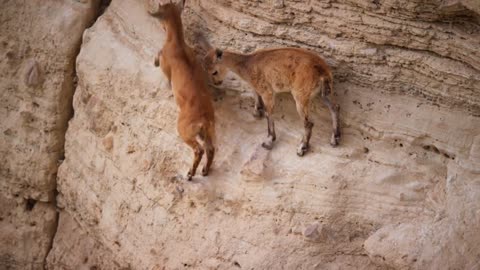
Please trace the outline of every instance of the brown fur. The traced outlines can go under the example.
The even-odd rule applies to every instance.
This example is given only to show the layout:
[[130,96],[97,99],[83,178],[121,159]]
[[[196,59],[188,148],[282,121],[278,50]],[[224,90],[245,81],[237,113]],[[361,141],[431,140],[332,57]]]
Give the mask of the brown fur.
[[171,83],[176,102],[179,108],[179,113],[177,123],[177,129],[180,136],[194,151],[194,158],[192,166],[187,175],[188,181],[195,175],[197,167],[205,152],[207,156],[207,161],[202,171],[202,175],[207,176],[214,157],[215,150],[213,144],[215,131],[214,112],[212,98],[207,88],[202,67],[197,61],[191,48],[186,45],[183,36],[183,29],[180,14],[182,9],[172,4],[160,5],[159,13],[155,15],[160,18],[167,33],[167,38],[163,47],[156,59],[155,64],[159,64],[163,72]]
[[298,48],[283,48],[259,50],[250,54],[243,54],[220,50],[212,48],[202,39],[203,46],[208,46],[208,52],[204,59],[205,67],[215,85],[222,83],[228,68],[237,74],[254,88],[256,96],[255,110],[254,115],[258,117],[262,117],[265,109],[268,125],[268,139],[261,145],[267,149],[271,149],[276,138],[274,123],[272,116],[275,102],[275,94],[281,92],[291,92],[295,100],[298,113],[304,122],[304,136],[297,152],[298,156],[303,156],[308,149],[313,125],[309,117],[311,101],[315,95],[320,94],[323,102],[328,108],[331,114],[333,130],[331,145],[336,147],[340,138],[340,132],[338,124],[338,113],[339,107],[331,101],[333,90],[333,78],[329,67],[321,57],[310,51]]

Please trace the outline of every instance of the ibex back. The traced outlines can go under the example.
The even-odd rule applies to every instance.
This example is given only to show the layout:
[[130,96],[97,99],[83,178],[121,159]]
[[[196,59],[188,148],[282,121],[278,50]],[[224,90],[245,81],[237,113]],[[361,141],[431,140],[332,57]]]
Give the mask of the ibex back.
[[304,134],[297,151],[298,156],[303,156],[309,147],[313,124],[309,116],[312,99],[319,93],[323,102],[328,108],[331,115],[333,131],[330,141],[332,146],[338,145],[340,134],[338,119],[338,112],[339,108],[331,99],[333,92],[333,77],[329,67],[321,57],[310,51],[298,48],[283,48],[259,50],[250,54],[242,54],[212,48],[203,37],[199,36],[199,41],[208,52],[204,59],[205,67],[215,85],[222,83],[228,68],[254,87],[256,99],[254,116],[261,118],[266,111],[268,126],[268,138],[261,144],[264,148],[271,149],[276,138],[273,116],[275,100],[275,94],[281,92],[291,92],[296,103],[297,111],[304,123]]

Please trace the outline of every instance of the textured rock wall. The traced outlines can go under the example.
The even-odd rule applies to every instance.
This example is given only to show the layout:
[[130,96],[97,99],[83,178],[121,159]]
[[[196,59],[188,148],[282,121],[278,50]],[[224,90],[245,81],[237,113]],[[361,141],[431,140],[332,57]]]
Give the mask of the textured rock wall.
[[213,31],[212,37],[218,46],[244,51],[250,51],[256,48],[285,45],[299,46],[317,50],[335,67],[337,81],[348,81],[357,85],[389,93],[396,93],[413,96],[431,104],[458,108],[472,115],[480,116],[480,95],[478,95],[480,61],[480,31],[478,20],[480,13],[480,4],[472,3],[473,8],[477,13],[462,7],[458,2],[454,13],[450,1],[308,1],[218,1],[191,1],[195,11],[191,18],[192,30],[201,25],[209,31]]
[[[336,208],[352,204],[356,207],[377,209],[379,213],[349,208],[344,214],[360,216],[375,227],[363,231],[368,237],[363,246],[365,254],[378,266],[399,269],[475,269],[479,267],[479,247],[474,232],[479,229],[479,182],[480,100],[480,30],[479,26],[480,4],[473,1],[219,1],[200,0],[193,3],[188,27],[191,32],[201,27],[219,47],[248,52],[258,48],[284,45],[310,48],[322,54],[335,69],[336,87],[347,132],[346,145],[364,145],[369,151],[363,158],[379,167],[387,166],[371,176],[353,177],[360,168],[350,168],[345,195],[345,202],[337,203]],[[368,138],[393,143],[393,149],[383,146],[384,153],[377,153]],[[397,208],[406,204],[423,209],[407,219],[409,210]],[[373,193],[376,188],[380,192],[370,196],[374,201],[355,201],[355,197]],[[425,155],[425,151],[443,155],[446,159],[439,162]],[[349,141],[349,135],[368,139],[361,143]],[[245,88],[234,81],[229,86],[235,88]],[[396,198],[391,201],[383,196],[394,193]],[[360,157],[348,156],[352,163]],[[377,215],[383,212],[385,216],[379,220]],[[410,190],[395,190],[400,187]],[[459,124],[460,119],[468,121]],[[402,154],[410,157],[404,160]],[[358,188],[366,184],[368,188]]]
[[[163,34],[156,20],[148,16],[141,0],[114,0],[104,15],[84,33],[81,51],[74,66],[83,31],[97,15],[99,1],[27,1],[20,3],[5,0],[0,2],[0,86],[3,91],[0,97],[0,269],[243,269],[479,269],[480,191],[480,6],[476,0],[379,1],[250,1],[206,0],[188,1],[184,15],[187,37],[194,31],[203,30],[216,46],[244,52],[271,46],[298,46],[318,51],[334,68],[337,99],[340,104],[343,135],[342,146],[334,149],[328,145],[330,119],[320,102],[314,105],[313,151],[301,159],[294,154],[302,131],[291,96],[282,94],[277,98],[276,119],[278,142],[270,153],[259,146],[266,133],[266,123],[250,116],[253,104],[249,87],[232,75],[216,93],[218,151],[212,174],[207,178],[198,177],[190,184],[182,179],[192,158],[190,150],[177,137],[175,123],[177,109],[162,73],[153,66],[153,55],[162,46]],[[65,143],[65,159],[56,175],[59,162],[63,157],[66,122],[71,115],[72,92],[75,114],[69,125]],[[59,220],[54,204],[61,209]],[[54,200],[56,187],[60,195]]]
[[241,51],[281,45],[299,46],[317,50],[334,68],[344,136],[340,148],[331,148],[328,144],[330,122],[327,111],[319,103],[314,106],[313,151],[303,158],[297,157],[294,152],[303,130],[290,95],[278,96],[276,110],[277,144],[271,152],[261,149],[260,143],[266,134],[266,123],[250,116],[253,102],[246,86],[233,77],[223,86],[231,90],[216,90],[217,152],[213,173],[207,178],[196,177],[190,184],[182,179],[192,158],[190,150],[177,138],[175,121],[177,109],[164,77],[153,65],[154,54],[162,46],[163,36],[157,21],[147,15],[142,2],[133,0],[114,0],[103,16],[84,35],[84,41],[77,63],[78,84],[73,101],[75,113],[66,134],[65,157],[58,174],[58,206],[62,209],[58,234],[48,260],[49,269],[78,269],[94,267],[109,269],[398,269],[475,269],[479,267],[480,191],[480,77],[478,5],[473,1],[188,1],[184,16],[188,35],[198,28],[205,31],[216,46]]
[[0,269],[43,269],[46,256],[52,244],[57,222],[57,216],[54,203],[58,162],[63,156],[63,143],[68,120],[71,115],[71,103],[74,87],[74,63],[84,29],[89,25],[96,14],[98,1],[36,1],[0,1],[0,90],[0,243]]
[[49,254],[50,254],[46,265],[46,269],[68,269],[83,270],[100,269],[104,270],[113,269],[129,269],[127,264],[121,265],[114,260],[111,251],[105,248],[103,244],[88,234],[88,230],[80,227],[79,225],[67,212],[63,211],[60,215],[59,220],[58,229],[55,235],[55,244]]

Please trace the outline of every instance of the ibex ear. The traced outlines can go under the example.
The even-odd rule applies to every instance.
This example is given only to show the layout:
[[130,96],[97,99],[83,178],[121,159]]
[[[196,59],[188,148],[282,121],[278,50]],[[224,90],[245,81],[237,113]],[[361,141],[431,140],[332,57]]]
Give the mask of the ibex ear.
[[219,49],[216,49],[215,51],[216,57],[218,60],[222,60],[221,59],[223,55],[223,51]]

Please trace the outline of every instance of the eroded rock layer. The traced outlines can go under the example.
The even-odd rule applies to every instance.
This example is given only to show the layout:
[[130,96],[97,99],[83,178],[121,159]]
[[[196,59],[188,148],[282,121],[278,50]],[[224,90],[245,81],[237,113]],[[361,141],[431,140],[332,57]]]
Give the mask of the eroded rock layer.
[[[290,95],[282,95],[277,98],[275,119],[278,139],[272,152],[259,147],[266,134],[266,120],[255,120],[251,114],[253,103],[248,88],[233,76],[225,85],[232,90],[216,91],[217,154],[212,173],[207,179],[197,176],[192,183],[183,179],[193,155],[176,134],[176,107],[172,93],[159,69],[153,66],[154,53],[162,47],[163,33],[157,21],[148,16],[142,3],[134,0],[114,0],[103,16],[86,33],[77,63],[78,83],[73,102],[75,113],[66,134],[65,157],[58,174],[59,205],[66,216],[48,260],[50,269],[61,269],[64,262],[71,262],[77,268],[90,266],[99,259],[85,250],[85,246],[97,250],[113,263],[104,268],[164,269],[475,269],[479,260],[480,186],[480,77],[478,9],[472,1],[446,1],[443,6],[437,1],[211,1],[188,1],[184,17],[188,35],[199,29],[206,32],[214,45],[243,52],[270,46],[300,46],[318,51],[334,68],[336,97],[340,105],[343,136],[340,148],[331,148],[327,142],[331,131],[329,114],[319,101],[314,105],[312,151],[301,159],[294,153],[303,129]],[[80,234],[88,234],[85,241],[66,239],[65,227],[71,227]]]
[[0,1],[0,123],[0,269],[43,269],[46,256],[52,244],[57,222],[57,216],[54,204],[54,194],[56,186],[56,176],[59,160],[63,158],[63,143],[68,120],[71,115],[71,102],[74,88],[75,62],[84,29],[89,25],[96,14],[98,1],[28,1]]
[[[220,1],[191,1],[194,11],[190,19],[192,26],[188,29],[195,30],[200,24],[206,30],[212,33],[212,38],[217,46],[247,52],[257,48],[273,46],[299,46],[315,50],[325,57],[336,70],[336,81],[348,81],[356,85],[369,88],[373,93],[380,92],[409,95],[434,105],[443,105],[449,108],[455,107],[472,115],[480,116],[480,97],[478,93],[480,62],[480,28],[478,21],[480,15],[466,9],[459,9],[453,14],[448,12],[445,1],[333,1],[309,1],[308,3],[295,1]],[[476,4],[478,10],[480,5]]]

